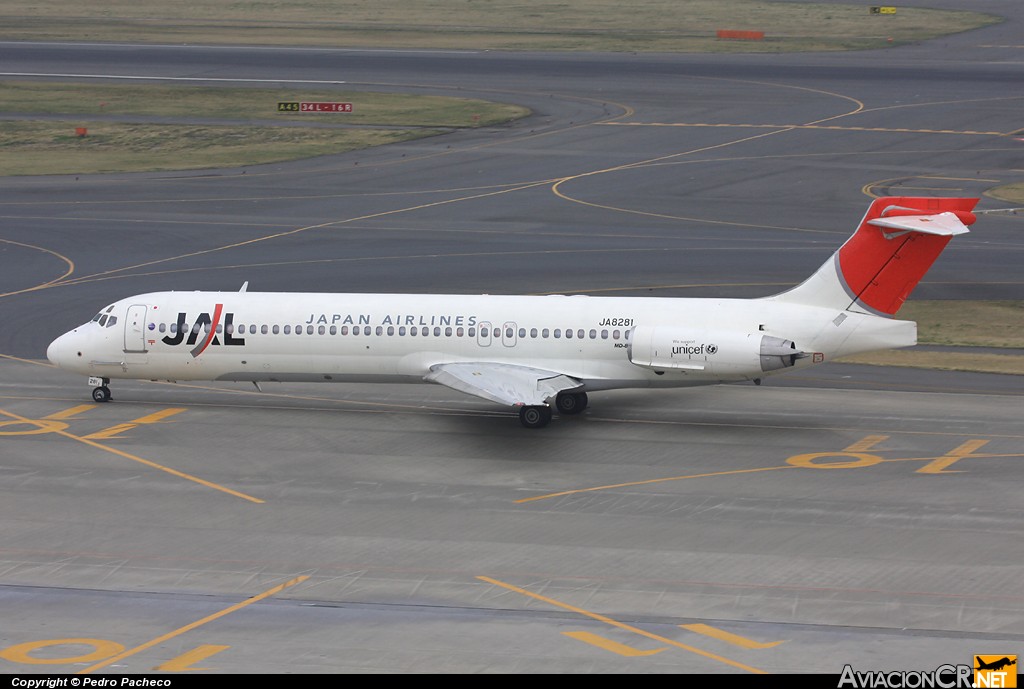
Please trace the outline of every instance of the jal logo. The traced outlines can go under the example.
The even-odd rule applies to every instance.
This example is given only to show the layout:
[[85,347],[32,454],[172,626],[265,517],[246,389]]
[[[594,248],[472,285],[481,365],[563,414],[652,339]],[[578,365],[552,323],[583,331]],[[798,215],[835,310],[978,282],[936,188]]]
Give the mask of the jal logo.
[[189,352],[194,359],[205,351],[208,346],[222,344],[217,333],[223,316],[223,345],[245,345],[245,339],[233,337],[233,313],[223,313],[223,304],[216,304],[212,315],[206,312],[201,312],[196,318],[190,327],[186,325],[188,321],[187,313],[182,312],[178,314],[174,333],[161,339],[163,343],[172,346],[184,343],[194,348]]

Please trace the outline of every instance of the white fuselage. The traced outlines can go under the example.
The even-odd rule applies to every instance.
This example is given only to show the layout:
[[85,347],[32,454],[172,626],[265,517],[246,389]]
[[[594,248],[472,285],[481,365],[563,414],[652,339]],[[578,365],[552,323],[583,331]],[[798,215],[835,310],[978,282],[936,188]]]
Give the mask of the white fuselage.
[[679,387],[759,379],[862,352],[915,345],[917,324],[892,318],[952,237],[968,232],[977,198],[884,197],[873,200],[853,235],[808,279],[784,292],[758,299],[291,293],[224,292],[159,292],[133,296],[107,306],[89,322],[55,339],[46,356],[61,368],[88,375],[94,402],[111,400],[110,379],[318,382],[432,382],[518,410],[521,423],[530,429],[546,426],[555,410],[564,415],[579,414],[589,406],[588,392],[620,388]]
[[[588,390],[640,387],[673,387],[755,379],[863,351],[913,345],[917,337],[914,323],[836,309],[764,300],[563,296],[423,295],[231,292],[158,292],[129,297],[106,308],[92,320],[53,341],[47,356],[63,368],[96,377],[171,380],[422,382],[433,366],[462,362],[510,364],[558,372],[582,382]],[[789,342],[800,355],[784,365],[764,367],[764,336]]]

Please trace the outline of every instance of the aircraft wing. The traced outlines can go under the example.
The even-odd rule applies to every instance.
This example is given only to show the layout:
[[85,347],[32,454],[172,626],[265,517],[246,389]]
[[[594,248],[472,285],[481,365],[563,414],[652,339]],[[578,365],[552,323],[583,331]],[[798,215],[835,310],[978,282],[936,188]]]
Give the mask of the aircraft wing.
[[460,362],[433,365],[424,379],[444,385],[458,391],[510,406],[532,406],[545,404],[560,392],[583,387],[581,382],[560,373],[512,364],[485,362]]

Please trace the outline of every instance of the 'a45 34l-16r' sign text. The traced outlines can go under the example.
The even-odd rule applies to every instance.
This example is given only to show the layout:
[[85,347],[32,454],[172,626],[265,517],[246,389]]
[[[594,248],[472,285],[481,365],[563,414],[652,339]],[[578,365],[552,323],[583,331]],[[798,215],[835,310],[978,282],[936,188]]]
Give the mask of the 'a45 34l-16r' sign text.
[[352,112],[353,108],[353,104],[349,102],[278,102],[277,110],[280,112]]

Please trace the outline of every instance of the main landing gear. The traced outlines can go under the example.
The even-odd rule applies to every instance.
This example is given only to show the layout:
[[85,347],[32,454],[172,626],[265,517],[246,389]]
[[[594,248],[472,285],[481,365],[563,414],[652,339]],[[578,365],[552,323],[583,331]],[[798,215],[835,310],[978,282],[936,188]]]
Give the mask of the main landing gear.
[[[521,424],[527,428],[542,428],[548,425],[553,415],[552,408],[546,405],[520,406],[519,413]],[[556,397],[555,406],[560,414],[567,415],[573,415],[581,413],[588,406],[588,398],[585,392],[577,393],[561,393]]]
[[96,386],[92,392],[92,397],[95,403],[103,403],[111,401],[111,392],[108,386],[110,381],[109,378],[90,377],[88,383]]
[[585,392],[571,393],[565,392],[559,394],[556,398],[556,406],[559,413],[565,415],[572,415],[581,413],[588,406],[588,397]]
[[539,405],[535,406],[524,406],[519,408],[519,415],[522,425],[527,428],[543,428],[549,423],[552,417],[552,411],[550,407],[545,405]]

